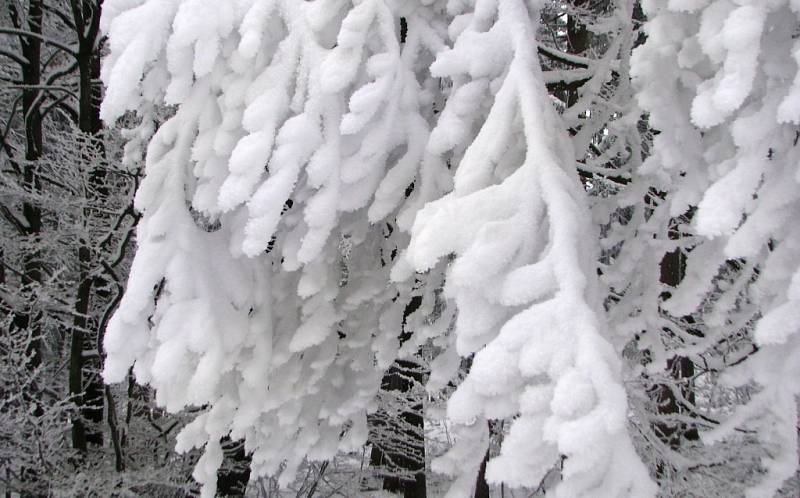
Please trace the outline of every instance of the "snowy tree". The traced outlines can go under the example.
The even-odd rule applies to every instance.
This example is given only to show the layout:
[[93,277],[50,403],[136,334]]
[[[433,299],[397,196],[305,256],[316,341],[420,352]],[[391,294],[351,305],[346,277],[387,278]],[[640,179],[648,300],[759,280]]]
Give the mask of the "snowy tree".
[[[235,9],[198,2],[107,3],[102,25],[110,34],[110,55],[102,73],[108,86],[102,117],[111,121],[127,109],[143,112],[162,102],[177,105],[176,115],[160,127],[148,145],[146,175],[135,201],[144,214],[137,231],[139,247],[126,294],[106,336],[106,380],[120,381],[132,363],[138,380],[155,386],[158,399],[171,412],[190,405],[207,407],[179,437],[179,450],[206,445],[194,476],[213,494],[222,437],[243,438],[256,476],[281,472],[283,484],[290,483],[303,458],[329,459],[338,448],[359,447],[366,437],[366,409],[371,409],[383,374],[400,352],[398,334],[406,305],[417,290],[412,281],[388,286],[389,261],[407,237],[401,230],[384,231],[380,220],[409,224],[416,208],[448,187],[449,171],[438,157],[422,162],[437,86],[431,79],[417,79],[443,44],[443,28],[430,7],[367,0],[354,6],[338,1],[306,2],[238,2]],[[397,32],[401,15],[408,21],[402,45]],[[404,354],[414,354],[420,340],[404,342]]]
[[[108,88],[101,115],[109,124],[131,110],[146,119],[129,133],[128,157],[146,152],[146,175],[136,196],[138,248],[125,294],[106,334],[105,381],[118,383],[133,367],[137,382],[154,387],[157,403],[174,413],[193,406],[194,420],[178,436],[177,450],[204,449],[193,476],[213,495],[226,441],[243,440],[254,478],[275,474],[286,487],[306,460],[329,461],[337,452],[362,447],[369,433],[367,414],[375,421],[383,376],[397,360],[412,362],[423,345],[435,352],[426,389],[450,394],[446,415],[456,434],[455,446],[433,462],[433,469],[454,478],[448,496],[471,496],[480,473],[491,483],[542,490],[560,496],[671,496],[699,490],[707,496],[772,496],[797,469],[797,388],[782,380],[798,372],[794,313],[796,258],[792,224],[797,102],[796,5],[785,1],[681,1],[638,3],[633,1],[395,0],[239,0],[225,4],[192,0],[108,0],[101,24],[110,46],[101,75]],[[165,104],[175,111],[156,131],[148,117]],[[490,450],[490,425],[504,422],[499,450]]]
[[100,100],[99,59],[101,45],[98,31],[100,1],[31,0],[6,2],[0,10],[0,96],[4,111],[0,123],[0,314],[0,374],[4,382],[0,410],[0,485],[4,492],[31,495],[85,496],[93,492],[102,495],[148,489],[189,489],[183,467],[192,459],[180,460],[170,454],[170,424],[180,424],[180,419],[163,423],[144,392],[102,385],[100,370],[103,353],[101,333],[122,292],[122,277],[127,273],[135,216],[131,205],[139,161],[119,164],[122,141],[115,129],[103,130],[98,116]]
[[[439,54],[430,71],[436,76],[452,78],[455,87],[429,144],[445,150],[459,146],[466,148],[456,170],[453,192],[425,206],[416,217],[406,259],[418,272],[433,268],[441,257],[454,252],[458,256],[448,268],[445,292],[459,308],[454,336],[455,350],[461,356],[476,354],[469,374],[449,401],[448,417],[463,425],[464,437],[436,466],[445,472],[463,474],[452,491],[454,497],[468,493],[487,444],[487,424],[479,420],[516,417],[497,457],[488,463],[487,478],[494,482],[535,487],[561,456],[566,457],[559,492],[566,496],[646,496],[654,491],[626,433],[626,404],[616,354],[605,337],[601,297],[593,274],[599,248],[574,169],[574,153],[564,127],[548,99],[534,44],[538,13],[521,2],[476,2],[474,13],[453,7],[455,47]],[[484,117],[478,117],[475,136],[440,137],[452,129],[470,129],[458,114],[462,101],[487,103]]]
[[[740,406],[728,406],[696,422],[709,427],[700,436],[711,451],[721,451],[723,437],[755,450],[761,458],[760,471],[745,481],[748,496],[773,496],[797,468],[797,410],[795,385],[781,381],[798,369],[796,322],[792,317],[792,283],[797,270],[791,214],[794,204],[796,125],[798,121],[796,41],[797,6],[790,2],[671,2],[667,5],[646,4],[648,42],[634,52],[633,75],[639,102],[649,113],[651,125],[660,132],[653,140],[653,154],[637,171],[659,192],[649,215],[639,211],[638,222],[628,224],[655,235],[650,242],[628,244],[636,253],[658,245],[655,254],[678,250],[684,259],[685,277],[661,304],[661,309],[643,307],[644,292],[661,293],[657,287],[634,282],[642,320],[669,331],[667,342],[651,336],[645,340],[655,366],[682,355],[703,368],[697,382],[718,384],[717,390],[747,385],[752,389]],[[617,257],[622,265],[640,259],[623,253]],[[742,442],[741,430],[756,436]],[[681,403],[692,410],[690,399]]]

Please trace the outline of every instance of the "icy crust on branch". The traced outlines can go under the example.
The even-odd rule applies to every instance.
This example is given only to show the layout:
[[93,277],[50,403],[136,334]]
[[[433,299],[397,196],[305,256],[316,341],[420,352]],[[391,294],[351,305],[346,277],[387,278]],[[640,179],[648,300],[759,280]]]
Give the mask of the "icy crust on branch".
[[[471,496],[474,476],[488,444],[486,419],[515,418],[499,453],[486,467],[489,482],[535,487],[564,456],[563,479],[554,490],[556,497],[642,497],[655,495],[655,489],[626,432],[627,401],[619,376],[619,360],[603,333],[594,272],[597,249],[592,243],[592,228],[576,174],[569,140],[546,95],[534,42],[538,11],[521,0],[479,0],[472,6],[470,2],[449,2],[454,48],[441,52],[432,66],[432,75],[453,79],[453,90],[436,128],[432,131],[428,149],[443,151],[460,147],[466,148],[456,170],[454,191],[422,208],[413,224],[411,241],[403,260],[395,267],[393,277],[402,280],[409,268],[424,273],[449,254],[457,255],[447,271],[445,292],[458,308],[454,342],[460,356],[475,354],[470,372],[448,402],[448,418],[460,426],[460,437],[452,451],[434,462],[434,469],[457,477],[447,496]],[[491,101],[486,115],[474,117],[477,99]],[[481,127],[472,139],[468,116]],[[432,378],[444,377],[433,364]]]
[[[206,446],[194,475],[203,485],[203,496],[214,496],[221,437],[243,438],[252,458],[252,477],[281,474],[281,485],[290,483],[302,459],[329,459],[338,450],[360,447],[367,437],[365,413],[373,407],[383,372],[399,354],[419,344],[413,340],[400,352],[397,337],[406,304],[417,291],[410,282],[389,285],[387,260],[408,240],[401,230],[388,230],[381,220],[412,219],[417,208],[449,187],[449,173],[441,158],[426,151],[437,87],[423,73],[443,43],[444,27],[435,23],[432,2],[251,0],[216,2],[193,0],[108,0],[104,6],[103,27],[111,47],[101,73],[107,89],[101,116],[110,122],[126,111],[146,112],[162,104],[174,105],[175,113],[154,135],[147,150],[145,177],[135,199],[142,216],[137,233],[138,248],[124,297],[107,330],[104,378],[109,382],[123,381],[131,365],[138,381],[155,387],[158,402],[172,412],[193,405],[204,409],[178,436],[178,451]],[[399,38],[399,17],[408,19],[404,41]],[[432,301],[426,298],[417,316],[430,312]],[[407,317],[406,328],[413,329],[414,317]]]
[[[671,190],[684,189],[683,204],[673,201],[671,215],[678,215],[693,205],[698,207],[691,228],[697,236],[687,260],[687,277],[665,304],[665,309],[676,316],[702,312],[709,331],[702,341],[707,346],[745,326],[758,351],[729,370],[725,378],[732,386],[755,381],[762,389],[726,422],[701,436],[706,443],[720,441],[738,427],[755,429],[766,452],[763,480],[747,492],[749,497],[773,496],[783,482],[797,472],[797,382],[786,382],[800,375],[800,285],[800,227],[796,224],[800,210],[797,127],[800,122],[800,42],[796,38],[800,7],[797,2],[780,0],[758,2],[721,0],[698,2],[646,2],[648,42],[634,52],[632,74],[639,89],[639,102],[651,115],[651,125],[663,131],[655,140],[654,153],[642,169],[653,174],[675,172],[683,172],[682,185],[666,185]],[[738,260],[738,277],[721,288],[713,280],[722,266]],[[703,308],[704,301],[712,291],[716,293],[713,306]]]

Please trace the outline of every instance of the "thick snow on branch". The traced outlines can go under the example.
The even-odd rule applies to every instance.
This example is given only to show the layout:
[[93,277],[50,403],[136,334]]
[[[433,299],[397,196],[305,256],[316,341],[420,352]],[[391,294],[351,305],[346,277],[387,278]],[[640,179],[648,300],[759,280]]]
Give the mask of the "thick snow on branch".
[[[407,238],[399,229],[386,234],[381,219],[412,218],[417,208],[449,187],[449,173],[440,157],[425,155],[435,96],[433,82],[421,75],[443,43],[443,26],[436,23],[429,2],[348,1],[242,0],[234,2],[113,0],[106,2],[102,24],[111,41],[102,76],[108,88],[102,111],[104,120],[114,120],[126,111],[146,112],[155,105],[175,105],[175,114],[155,132],[147,151],[145,176],[135,202],[143,216],[137,232],[138,247],[126,293],[107,331],[105,380],[119,382],[132,364],[138,382],[152,384],[159,403],[173,412],[192,405],[205,409],[179,436],[178,450],[206,446],[195,473],[205,496],[214,496],[221,437],[243,438],[252,458],[253,476],[281,474],[281,484],[289,484],[303,459],[329,459],[340,449],[357,448],[366,441],[366,411],[373,409],[382,374],[400,352],[398,338],[405,307],[414,291],[411,281],[388,286],[388,259]],[[408,27],[401,44],[398,18],[406,17]]]
[[[687,256],[687,276],[664,305],[675,317],[695,313],[695,323],[708,326],[702,342],[709,345],[746,327],[755,352],[729,369],[724,379],[733,386],[755,382],[760,391],[721,425],[701,436],[707,444],[718,442],[738,428],[754,429],[765,452],[763,480],[748,491],[748,497],[773,496],[785,480],[797,471],[797,383],[785,381],[800,374],[800,323],[798,319],[800,268],[800,232],[796,220],[800,208],[797,133],[800,87],[796,33],[800,13],[797,2],[785,1],[754,2],[718,0],[710,2],[647,2],[647,42],[634,52],[632,74],[639,89],[638,99],[644,109],[650,112],[651,124],[661,132],[654,141],[654,153],[644,165],[643,172],[662,176],[664,191],[683,192],[672,201],[671,216],[682,214],[691,205],[698,206],[689,229],[695,236]],[[723,268],[742,268],[729,283],[719,284],[718,276]],[[713,291],[714,300],[706,302]]]
[[[406,264],[422,273],[450,254],[457,255],[448,269],[445,292],[458,308],[454,342],[461,356],[475,355],[469,374],[448,402],[448,418],[461,425],[462,436],[452,452],[434,462],[435,469],[458,477],[447,496],[467,496],[475,481],[466,476],[479,466],[487,445],[486,420],[516,417],[497,457],[488,463],[487,480],[514,486],[536,486],[563,456],[563,481],[554,489],[557,497],[638,496],[654,496],[654,487],[626,432],[627,404],[615,352],[606,338],[594,267],[599,250],[574,166],[575,162],[569,139],[547,96],[534,42],[538,11],[521,0],[477,0],[472,10],[457,2],[450,2],[452,49],[441,52],[431,67],[434,76],[451,78],[455,86],[427,147],[432,151],[465,148],[456,170],[454,191],[424,207],[416,216],[406,257],[395,269],[394,278],[403,278]],[[474,119],[480,102],[489,102],[484,119]],[[479,129],[473,138],[469,131],[477,125]]]
[[[157,128],[151,118],[127,132],[129,157],[146,154],[146,174],[136,197],[139,245],[124,297],[106,332],[105,380],[122,381],[132,366],[137,381],[154,386],[158,403],[172,411],[197,406],[197,416],[178,437],[178,449],[206,448],[194,474],[212,497],[224,438],[244,439],[254,476],[275,475],[287,486],[304,459],[323,459],[364,444],[382,375],[395,359],[412,356],[423,343],[440,349],[426,387],[440,390],[456,378],[463,358],[470,371],[448,402],[457,444],[432,467],[455,478],[448,496],[469,496],[491,440],[487,420],[510,420],[499,454],[486,467],[489,481],[519,487],[544,485],[562,497],[643,497],[656,492],[625,428],[631,426],[655,477],[670,486],[666,472],[691,466],[687,451],[703,455],[743,434],[763,463],[749,496],[771,496],[797,469],[797,383],[785,381],[800,375],[800,231],[797,227],[800,102],[800,4],[792,0],[677,0],[644,2],[646,39],[638,49],[640,19],[632,1],[563,6],[536,0],[105,0],[101,25],[109,41],[101,76],[107,87],[101,115],[110,122],[132,111],[144,117],[169,114]],[[719,410],[695,382],[721,389],[717,379],[748,392],[732,416]],[[567,31],[556,28],[551,49],[537,48],[540,9],[553,14],[547,30],[568,19]],[[560,52],[579,33],[588,44],[580,55]],[[674,371],[683,360],[700,374]],[[658,405],[663,390],[676,406]],[[673,442],[692,432],[702,441]]]

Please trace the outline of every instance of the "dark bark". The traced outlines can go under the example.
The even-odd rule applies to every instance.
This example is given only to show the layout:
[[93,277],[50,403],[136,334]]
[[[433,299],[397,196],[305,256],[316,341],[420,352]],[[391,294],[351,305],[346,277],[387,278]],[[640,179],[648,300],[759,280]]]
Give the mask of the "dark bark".
[[217,496],[222,497],[243,497],[250,477],[250,463],[251,457],[247,455],[244,449],[244,444],[240,441],[233,442],[226,436],[221,443],[224,451],[224,462],[217,474]]
[[[398,427],[373,427],[373,430],[389,431],[394,434],[400,434],[403,441],[403,447],[396,449],[381,448],[379,444],[373,444],[369,463],[374,467],[382,467],[391,461],[391,466],[397,469],[397,473],[390,473],[383,478],[383,489],[395,493],[403,493],[404,498],[425,498],[427,494],[425,467],[423,400],[420,396],[414,403],[401,413]],[[423,384],[425,373],[416,362],[397,360],[383,377],[382,390],[409,393],[416,384]],[[409,302],[404,311],[403,326],[399,339],[401,344],[411,337],[411,333],[405,327],[405,320],[418,309],[422,301],[420,296],[415,296]],[[413,474],[413,479],[406,477]]]
[[[591,31],[573,15],[569,15],[567,22],[567,40],[570,54],[581,54],[587,51],[590,47],[592,39]],[[580,96],[580,88],[585,81],[578,81],[580,82],[569,83],[564,86],[565,102],[567,107],[571,107],[577,103]],[[588,0],[577,0],[573,3],[578,7],[583,6]]]
[[[99,446],[103,444],[102,427],[104,407],[104,387],[98,374],[102,367],[100,355],[90,355],[88,360],[85,352],[95,352],[93,335],[102,333],[90,319],[93,294],[97,294],[102,282],[92,272],[97,264],[93,253],[90,227],[91,209],[84,209],[84,232],[79,242],[78,255],[79,271],[73,328],[70,349],[70,366],[69,381],[70,393],[80,407],[81,415],[73,421],[72,438],[74,448],[85,451],[88,444]],[[103,166],[95,163],[95,157],[103,157],[102,142],[95,139],[102,129],[99,113],[100,100],[98,87],[94,82],[98,81],[100,73],[100,62],[97,41],[101,2],[93,0],[71,0],[73,21],[78,42],[78,55],[79,103],[78,122],[79,128],[91,142],[85,145],[101,153],[96,155],[88,153],[83,159],[94,168],[89,173],[89,184],[85,195],[90,204],[103,198],[106,193]]]
[[[29,36],[20,34],[19,39],[23,62],[20,66],[23,86],[21,98],[25,141],[24,163],[16,169],[20,173],[22,190],[34,195],[41,193],[42,187],[37,168],[43,149],[43,137],[40,104],[40,90],[36,88],[41,83],[42,73],[41,63],[43,6],[42,0],[30,0],[27,12],[18,11],[22,4],[7,2],[8,14],[16,30],[33,34]],[[10,334],[30,334],[30,340],[26,345],[27,362],[25,366],[31,373],[31,378],[35,380],[34,373],[42,363],[42,328],[39,313],[36,309],[36,294],[43,279],[44,271],[41,254],[38,248],[42,230],[42,210],[33,200],[24,200],[22,204],[22,222],[17,227],[30,246],[22,254],[20,281],[20,295],[29,297],[29,305],[13,312]],[[40,388],[37,381],[33,380],[22,394],[23,403],[27,404],[32,415],[38,417],[44,414]],[[22,468],[19,477],[21,481],[37,481],[41,479],[41,468]],[[9,149],[4,142],[4,149],[13,163],[17,163]],[[10,130],[12,116],[7,125]]]
[[[576,15],[570,13],[567,17],[566,34],[566,53],[574,55],[581,55],[590,49],[593,38],[592,34]],[[589,79],[589,77],[570,82],[559,82],[548,85],[548,89],[568,107],[574,106],[580,98],[580,89]],[[538,51],[548,59],[570,67],[586,67],[558,57],[553,51],[543,47]],[[583,7],[589,0],[575,0],[571,3],[576,7]],[[598,2],[593,8],[600,9],[604,8],[606,2]]]
[[319,482],[327,469],[330,462],[326,461],[321,464],[318,474],[317,474],[315,479],[311,485],[307,494],[306,493],[306,498],[312,498],[316,492]]
[[[667,368],[682,397],[692,403],[694,402],[694,394],[688,382],[694,375],[694,363],[687,357],[676,356],[668,360]],[[684,278],[686,257],[681,248],[665,254],[660,263],[660,282],[671,287],[677,287]],[[661,422],[654,425],[659,438],[673,449],[677,449],[681,444],[682,439],[696,440],[699,436],[696,427],[685,423]],[[678,414],[686,410],[673,389],[671,385],[656,385],[651,392],[651,396],[656,403],[656,412],[661,415],[671,415]],[[670,239],[677,240],[680,236],[679,230],[675,229],[670,231]]]
[[486,468],[490,455],[489,449],[487,449],[486,453],[481,463],[476,481],[475,489],[474,498],[490,498],[490,489],[486,480],[485,474],[486,472]]
[[[42,125],[39,106],[39,90],[33,88],[41,83],[41,41],[38,37],[20,36],[20,43],[23,57],[27,62],[21,66],[23,84],[27,87],[22,91],[22,113],[25,131],[25,161],[23,166],[22,183],[23,190],[33,193],[40,193],[42,181],[38,178],[36,161],[41,157],[43,146]],[[34,310],[18,311],[14,316],[13,325],[15,330],[31,330],[33,338],[29,346],[30,366],[34,368],[41,364],[41,336]],[[14,4],[9,4],[9,12],[15,25],[35,34],[41,34],[43,13],[41,0],[31,0],[26,18],[28,25],[23,27],[23,17]],[[42,211],[34,202],[24,201],[22,208],[24,222],[24,234],[31,242],[32,248],[38,246],[37,241],[42,229]],[[22,286],[29,286],[34,293],[37,285],[42,281],[43,271],[39,251],[29,249],[23,257],[23,271]]]
[[117,418],[117,413],[115,400],[109,387],[105,385],[104,391],[108,404],[107,417],[110,433],[111,431],[112,444],[115,456],[115,469],[117,472],[121,472],[125,470],[125,464],[123,450],[123,446],[121,440],[119,426]]
[[[383,427],[382,430],[393,431],[403,435],[405,446],[411,449],[407,452],[401,449],[397,451],[386,450],[374,445],[371,456],[371,463],[375,466],[383,466],[389,458],[394,467],[405,474],[410,474],[414,476],[413,480],[399,475],[386,475],[383,480],[383,489],[396,493],[403,493],[404,498],[426,498],[426,484],[424,462],[424,440],[421,436],[424,426],[422,399],[416,404],[411,406],[400,415],[403,424],[407,425],[411,429],[405,429],[401,427]],[[382,384],[382,389],[392,391],[409,392],[415,384],[423,381],[423,374],[416,363],[397,360],[384,377]]]

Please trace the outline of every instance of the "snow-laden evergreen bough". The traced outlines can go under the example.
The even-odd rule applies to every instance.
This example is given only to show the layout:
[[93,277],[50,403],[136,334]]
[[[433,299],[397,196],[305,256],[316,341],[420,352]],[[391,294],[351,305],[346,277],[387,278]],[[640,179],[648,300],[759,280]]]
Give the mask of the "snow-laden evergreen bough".
[[[174,105],[175,115],[160,126],[147,147],[146,174],[135,202],[143,216],[137,231],[138,248],[125,296],[106,333],[105,380],[119,382],[132,365],[138,382],[152,384],[159,402],[172,412],[191,405],[205,408],[179,436],[178,450],[206,446],[195,472],[205,495],[213,497],[223,435],[244,439],[252,458],[253,476],[280,474],[282,484],[290,483],[303,458],[329,459],[339,450],[359,447],[366,441],[366,411],[373,407],[382,374],[399,354],[398,333],[414,283],[388,284],[389,258],[406,237],[399,229],[386,233],[379,221],[412,218],[416,208],[449,187],[449,173],[441,160],[423,160],[433,109],[435,82],[419,77],[445,42],[428,6],[403,2],[326,0],[314,2],[245,0],[236,2],[119,0],[105,3],[102,29],[109,35],[110,52],[102,71],[107,90],[101,114],[109,121],[130,110],[145,114],[156,105]],[[409,20],[402,46],[395,30],[400,16]],[[411,183],[416,186],[410,195],[403,194]]]
[[[487,419],[514,418],[498,456],[487,464],[487,481],[534,488],[563,456],[562,480],[553,492],[563,497],[650,496],[656,492],[626,433],[627,407],[616,354],[606,338],[594,267],[600,253],[582,190],[574,170],[575,158],[568,136],[547,95],[536,51],[537,6],[518,0],[476,1],[474,8],[451,1],[453,48],[440,53],[431,68],[433,76],[452,79],[455,86],[429,143],[430,150],[466,149],[457,166],[453,192],[425,206],[416,217],[408,250],[392,276],[399,279],[409,267],[422,272],[434,267],[444,255],[457,254],[447,271],[445,294],[456,304],[458,312],[450,355],[475,356],[469,374],[448,402],[448,417],[457,425],[458,442],[450,452],[434,462],[434,469],[457,477],[449,496],[468,496],[488,443]],[[452,361],[435,362],[432,378],[447,377],[435,369],[452,368]],[[480,113],[469,108],[488,102]]]
[[[107,89],[102,118],[110,121],[131,110],[146,116],[156,105],[173,105],[176,113],[148,140],[145,178],[135,200],[143,216],[136,234],[139,246],[125,296],[107,331],[105,380],[120,381],[132,365],[137,381],[154,386],[158,402],[174,412],[190,405],[204,408],[179,437],[178,450],[206,447],[194,475],[213,496],[223,437],[244,438],[255,476],[280,474],[283,485],[290,482],[303,458],[324,459],[366,441],[366,412],[372,409],[382,374],[398,355],[410,355],[428,338],[447,346],[434,364],[431,389],[452,379],[459,357],[475,355],[471,371],[448,405],[448,416],[458,424],[459,442],[434,468],[457,477],[450,496],[469,495],[488,442],[486,419],[515,418],[500,455],[488,465],[488,479],[514,486],[536,485],[559,461],[564,461],[559,496],[651,496],[654,488],[626,433],[627,405],[616,354],[608,340],[594,269],[600,251],[574,167],[575,158],[561,118],[551,109],[535,48],[539,2],[512,0],[437,1],[253,0],[218,2],[197,0],[110,0],[104,6],[103,29],[109,36],[110,53],[102,70]],[[446,277],[445,293],[458,310],[454,332],[446,330],[452,305],[433,327],[422,327],[400,348],[398,337],[408,300],[423,293],[422,306],[405,325],[422,324],[434,307],[433,290]],[[131,145],[132,154],[152,133],[145,124]],[[449,168],[458,171],[453,186]]]
[[[706,363],[729,386],[753,386],[754,394],[712,430],[701,431],[702,441],[709,446],[746,431],[755,434],[762,467],[746,494],[750,497],[773,497],[785,480],[797,472],[797,379],[800,372],[800,337],[799,330],[800,232],[797,225],[799,172],[798,129],[800,122],[800,43],[796,39],[800,5],[792,1],[714,1],[646,2],[648,41],[633,53],[632,74],[640,104],[649,114],[651,126],[661,132],[654,139],[653,154],[638,171],[661,193],[650,216],[639,210],[638,218],[621,229],[631,234],[617,258],[617,268],[608,274],[617,289],[627,292],[613,312],[630,318],[616,322],[625,330],[641,329],[645,321],[651,330],[670,330],[670,341],[650,334],[641,341],[661,369],[670,357],[683,356]],[[662,254],[679,247],[686,256],[685,276],[658,313],[654,306],[658,290],[644,281],[658,272],[656,264],[635,266],[651,254]]]

